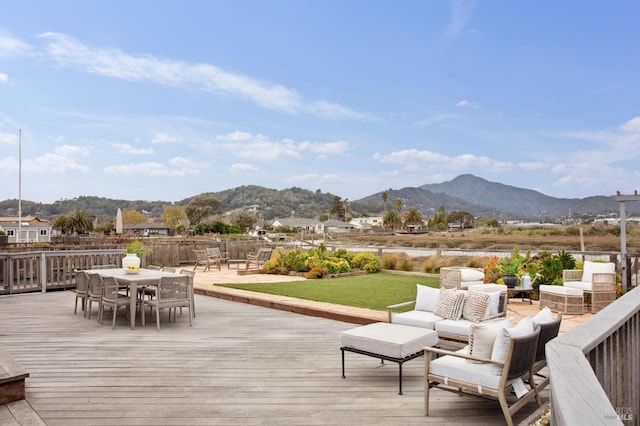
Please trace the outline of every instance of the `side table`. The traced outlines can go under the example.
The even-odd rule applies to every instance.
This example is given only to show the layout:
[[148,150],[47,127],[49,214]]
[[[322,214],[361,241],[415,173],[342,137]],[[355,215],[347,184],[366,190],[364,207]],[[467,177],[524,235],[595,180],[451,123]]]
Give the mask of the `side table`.
[[522,301],[523,303],[527,297],[529,300],[529,304],[532,304],[531,295],[532,290],[533,292],[533,288],[527,288],[525,289],[520,286],[519,286],[512,288],[508,288],[509,293],[510,292],[514,292],[516,296],[519,294]]

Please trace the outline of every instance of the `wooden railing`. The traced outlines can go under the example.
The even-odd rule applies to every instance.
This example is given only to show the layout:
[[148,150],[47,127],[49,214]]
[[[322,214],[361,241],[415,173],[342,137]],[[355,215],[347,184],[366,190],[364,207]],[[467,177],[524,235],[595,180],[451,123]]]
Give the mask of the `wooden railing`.
[[640,343],[640,289],[635,288],[584,322],[548,343],[546,349],[550,377],[551,415],[552,424],[561,426],[584,425],[640,425]]
[[41,291],[45,292],[49,289],[65,289],[75,287],[75,270],[80,269],[88,269],[94,266],[109,264],[115,264],[121,267],[121,260],[124,255],[124,249],[105,249],[103,250],[77,250],[55,251],[36,251],[0,254],[0,294],[10,294]]

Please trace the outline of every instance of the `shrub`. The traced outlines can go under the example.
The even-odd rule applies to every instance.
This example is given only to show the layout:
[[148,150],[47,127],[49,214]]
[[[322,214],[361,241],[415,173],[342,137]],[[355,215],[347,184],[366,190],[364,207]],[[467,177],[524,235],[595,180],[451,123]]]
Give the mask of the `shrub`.
[[305,278],[310,279],[317,279],[322,278],[327,275],[328,271],[318,266],[312,268],[305,274]]
[[360,270],[364,270],[372,273],[380,271],[380,263],[377,256],[375,254],[366,252],[362,252],[355,255],[352,260],[351,264],[353,269]]

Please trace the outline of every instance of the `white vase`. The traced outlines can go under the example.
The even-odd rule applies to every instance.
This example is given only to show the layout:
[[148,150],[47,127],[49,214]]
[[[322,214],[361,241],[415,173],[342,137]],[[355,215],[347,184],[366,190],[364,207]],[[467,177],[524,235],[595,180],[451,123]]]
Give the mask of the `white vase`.
[[122,260],[122,265],[126,272],[130,274],[134,274],[138,273],[140,268],[141,260],[135,253],[127,253],[125,257]]

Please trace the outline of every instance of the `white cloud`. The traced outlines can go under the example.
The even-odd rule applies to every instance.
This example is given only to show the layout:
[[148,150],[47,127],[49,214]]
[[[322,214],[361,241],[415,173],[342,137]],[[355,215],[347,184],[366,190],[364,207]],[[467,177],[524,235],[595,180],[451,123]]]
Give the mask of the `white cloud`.
[[195,161],[189,158],[181,157],[174,157],[167,162],[171,165],[175,167],[187,170],[193,170],[193,174],[198,174],[200,169],[203,169],[209,167],[209,163],[203,162]]
[[249,140],[253,137],[250,133],[238,131],[235,131],[224,135],[220,135],[216,138],[217,140],[230,141],[245,141]]
[[154,152],[152,148],[135,148],[128,144],[120,143],[114,143],[113,146],[119,153],[135,155],[148,155]]
[[253,173],[258,172],[261,170],[259,168],[251,164],[245,163],[233,163],[229,168],[231,172],[238,173],[244,173],[248,172]]
[[471,102],[467,100],[462,100],[458,102],[454,105],[454,106],[458,108],[470,108],[479,109],[479,105],[476,103]]
[[0,83],[6,83],[10,80],[9,79],[8,75],[4,73],[0,73]]
[[199,174],[199,170],[188,167],[179,168],[172,168],[160,163],[150,162],[146,163],[131,163],[124,165],[109,166],[104,168],[105,173],[109,174],[124,175],[162,176],[183,176]]
[[640,117],[634,117],[634,118],[625,123],[621,126],[621,130],[625,131],[626,132],[640,132]]
[[518,168],[526,170],[538,170],[548,168],[548,164],[541,162],[521,162],[517,164]]
[[299,144],[299,150],[307,150],[316,154],[329,155],[343,154],[351,150],[350,145],[345,141],[337,141],[333,142],[322,143],[314,142],[303,142]]
[[151,141],[152,144],[159,144],[172,143],[180,141],[180,138],[169,135],[170,134],[159,132],[161,133],[156,133],[153,137]]
[[76,156],[81,156],[85,157],[89,155],[90,151],[84,147],[68,145],[63,145],[56,148],[55,147],[54,154],[67,157]]
[[420,151],[415,149],[406,149],[386,154],[374,153],[372,158],[381,163],[389,163],[401,165],[407,170],[422,170],[431,169],[435,167],[454,170],[479,169],[494,170],[496,169],[505,171],[513,168],[513,163],[496,160],[483,156],[478,156],[471,154],[465,154],[453,157],[447,155],[424,150]]
[[262,107],[294,114],[308,112],[321,117],[361,120],[371,119],[369,115],[357,112],[339,105],[323,101],[305,104],[299,95],[293,90],[282,85],[262,81],[239,74],[227,72],[213,65],[198,63],[188,63],[157,58],[151,55],[132,55],[115,48],[95,48],[88,46],[65,34],[52,32],[48,32],[39,35],[48,41],[45,51],[48,56],[59,65],[77,68],[90,73],[131,81],[152,81],[165,86],[197,89],[217,94],[237,96],[251,101]]
[[0,32],[0,57],[6,57],[19,56],[31,53],[31,46],[27,43],[24,42],[5,33]]
[[11,145],[17,143],[18,139],[18,135],[11,133],[1,133],[0,131],[0,144]]
[[416,125],[420,127],[427,126],[450,119],[451,119],[457,116],[450,114],[441,114],[437,115],[431,116],[417,122]]
[[72,158],[54,153],[46,153],[38,157],[31,159],[25,159],[23,162],[23,171],[37,173],[59,173],[72,172],[76,171],[85,173],[90,171],[89,167],[83,164],[80,164]]
[[286,179],[287,182],[294,183],[306,182],[319,183],[337,183],[344,182],[344,179],[341,178],[340,175],[334,174],[320,174],[310,173],[308,174],[298,175],[292,176]]
[[452,12],[451,19],[444,33],[443,37],[449,40],[455,38],[460,34],[461,34],[471,19],[471,10],[473,6],[472,2],[460,0],[454,0],[452,3]]

